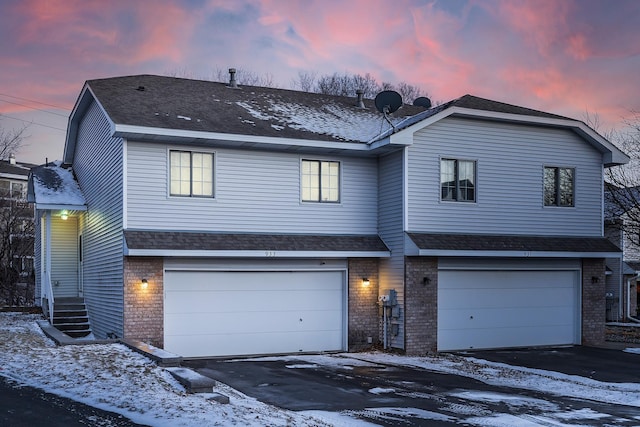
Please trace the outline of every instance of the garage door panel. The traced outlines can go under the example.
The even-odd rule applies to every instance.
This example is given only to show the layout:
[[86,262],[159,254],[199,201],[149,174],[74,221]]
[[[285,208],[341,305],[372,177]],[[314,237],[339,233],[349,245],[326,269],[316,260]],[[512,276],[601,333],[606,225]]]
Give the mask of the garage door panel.
[[329,309],[341,304],[341,292],[329,289],[321,290],[299,290],[293,291],[287,291],[283,298],[283,291],[267,290],[241,291],[167,291],[167,303],[165,310],[169,313],[182,310],[187,312],[198,311],[209,311],[214,310],[222,312],[227,312],[234,309],[238,304],[242,304],[246,311],[263,311],[268,301],[270,311],[291,310],[291,301],[295,301],[297,309]]
[[253,354],[286,353],[304,351],[344,351],[345,309],[344,273],[340,271],[311,271],[289,272],[267,271],[258,272],[182,271],[166,271],[165,276],[165,349],[187,357],[221,356]]
[[[563,330],[534,327],[503,327],[498,329],[492,328],[478,329],[474,329],[467,339],[465,349],[485,349],[509,347],[519,347],[557,345],[566,345],[566,337]],[[460,344],[454,335],[446,335],[438,339],[438,346],[444,348],[454,348]],[[510,342],[505,346],[504,342]]]
[[[207,291],[211,289],[211,285],[215,285],[216,291],[254,291],[258,285],[265,289],[270,289],[276,291],[296,291],[302,286],[306,289],[341,289],[341,283],[331,279],[341,276],[342,272],[290,272],[240,271],[219,272],[203,271],[167,271],[166,273],[172,280],[173,289],[184,291]],[[239,275],[243,277],[242,281],[237,280]]]
[[571,286],[567,284],[575,277],[575,272],[571,271],[547,271],[525,270],[512,271],[456,270],[440,270],[439,277],[448,281],[447,288],[452,289],[474,289],[478,287],[478,283],[482,281],[482,287],[486,289],[528,289],[534,286],[540,286],[542,283],[547,286],[554,288]]
[[458,350],[472,348],[490,348],[569,344],[579,343],[578,323],[578,272],[554,270],[489,271],[485,270],[440,270],[438,277],[438,350]]
[[472,312],[465,310],[448,310],[441,312],[439,319],[443,325],[441,330],[445,331],[447,330],[485,328],[502,328],[507,324],[513,327],[530,327],[532,318],[537,318],[536,324],[540,326],[566,327],[573,328],[573,320],[572,311],[568,311],[566,307],[558,307],[536,308],[529,307],[527,308],[479,309]]
[[[439,308],[445,309],[460,308],[464,301],[468,301],[470,307],[482,307],[486,308],[510,306],[514,307],[547,306],[551,307],[556,306],[563,301],[573,301],[573,297],[576,289],[567,287],[558,288],[544,287],[538,287],[534,293],[531,288],[523,289],[502,289],[500,297],[496,298],[495,290],[491,289],[444,289],[439,292]],[[571,303],[563,305],[571,307]]]
[[[246,354],[270,354],[323,351],[327,348],[341,349],[341,343],[337,341],[332,331],[318,331],[311,334],[296,332],[249,333],[186,335],[171,337],[171,341],[179,348],[189,348],[195,340],[200,344],[192,350],[189,357],[207,357],[212,355],[223,356],[230,356]],[[290,345],[284,346],[280,343],[287,341]],[[257,347],[262,352],[255,352]]]
[[[302,314],[294,312],[257,313],[244,321],[240,322],[230,319],[228,315],[223,313],[205,313],[175,314],[166,316],[165,335],[176,335],[182,333],[187,335],[192,334],[197,335],[211,332],[213,330],[223,333],[242,333],[249,331],[260,333],[266,333],[276,330],[287,332],[312,332],[316,330],[324,330],[328,329],[340,331],[342,327],[342,313],[337,310]],[[191,326],[187,328],[183,327],[187,322]]]

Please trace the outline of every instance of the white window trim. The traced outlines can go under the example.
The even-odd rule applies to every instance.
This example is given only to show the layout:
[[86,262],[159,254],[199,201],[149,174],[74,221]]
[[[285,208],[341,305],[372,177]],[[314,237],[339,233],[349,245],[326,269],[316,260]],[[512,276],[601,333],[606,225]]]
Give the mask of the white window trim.
[[[576,209],[576,198],[577,176],[577,167],[573,166],[562,165],[544,164],[542,168],[542,201],[542,207],[546,209]],[[552,205],[545,205],[545,183],[544,181],[545,171],[546,168],[565,169],[573,169],[573,186],[572,190],[573,194],[573,205],[562,205],[558,204]]]
[[[438,197],[439,203],[451,203],[459,205],[464,205],[473,206],[477,205],[479,197],[478,186],[478,178],[479,160],[477,159],[454,156],[449,156],[443,155],[438,158]],[[474,163],[474,181],[475,187],[474,196],[475,196],[473,201],[457,200],[450,200],[442,199],[442,184],[441,180],[442,168],[442,160],[468,161]]]
[[[299,201],[301,204],[334,206],[342,204],[343,198],[343,162],[334,158],[310,157],[299,157]],[[338,201],[324,201],[320,200],[316,201],[307,200],[303,200],[302,196],[303,186],[303,169],[302,167],[303,161],[331,162],[338,163],[339,168],[338,181],[339,179],[338,188]]]
[[[217,197],[217,168],[218,154],[216,150],[202,149],[196,147],[192,148],[178,147],[167,147],[166,154],[166,192],[167,198],[183,200],[187,199],[194,200],[215,200]],[[171,152],[173,151],[194,153],[211,154],[213,157],[213,167],[212,188],[213,196],[198,196],[188,195],[190,196],[174,195],[171,194]]]

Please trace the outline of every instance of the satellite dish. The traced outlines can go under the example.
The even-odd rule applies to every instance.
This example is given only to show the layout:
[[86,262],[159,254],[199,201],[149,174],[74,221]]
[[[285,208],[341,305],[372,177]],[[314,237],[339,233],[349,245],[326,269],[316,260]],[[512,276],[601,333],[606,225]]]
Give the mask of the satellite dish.
[[430,99],[426,97],[418,97],[413,101],[413,105],[423,107],[427,109],[431,108],[432,104]]
[[398,110],[403,104],[401,95],[394,91],[386,90],[377,94],[374,101],[376,106],[377,110],[384,114],[392,113]]

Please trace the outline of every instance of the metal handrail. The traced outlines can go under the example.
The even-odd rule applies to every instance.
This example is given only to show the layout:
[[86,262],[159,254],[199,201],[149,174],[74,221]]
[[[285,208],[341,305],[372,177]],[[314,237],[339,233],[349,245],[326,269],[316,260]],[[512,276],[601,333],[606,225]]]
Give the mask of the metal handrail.
[[49,272],[46,272],[44,279],[44,288],[45,298],[47,299],[48,307],[48,314],[50,323],[53,324],[53,316],[54,298],[51,280]]

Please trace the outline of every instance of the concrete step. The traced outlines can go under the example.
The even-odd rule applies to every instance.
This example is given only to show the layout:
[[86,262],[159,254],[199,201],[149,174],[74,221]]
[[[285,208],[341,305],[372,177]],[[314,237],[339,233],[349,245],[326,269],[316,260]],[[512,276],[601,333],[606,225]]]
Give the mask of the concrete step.
[[87,313],[88,314],[86,309],[81,309],[83,310],[54,310],[54,320],[55,318],[64,317],[87,317]]
[[52,325],[57,329],[72,338],[80,338],[85,337],[91,334],[91,329],[85,304],[83,298],[73,297],[63,297],[55,299]]
[[68,331],[74,330],[83,331],[90,331],[90,326],[88,322],[86,323],[68,323],[54,324],[55,327],[60,330],[65,332]]
[[54,325],[63,324],[69,324],[90,323],[88,322],[88,318],[85,314],[85,316],[64,316],[54,317],[53,322]]
[[85,330],[81,331],[64,331],[64,335],[65,334],[73,338],[82,338],[87,336],[91,334],[91,331],[89,330],[83,331]]

